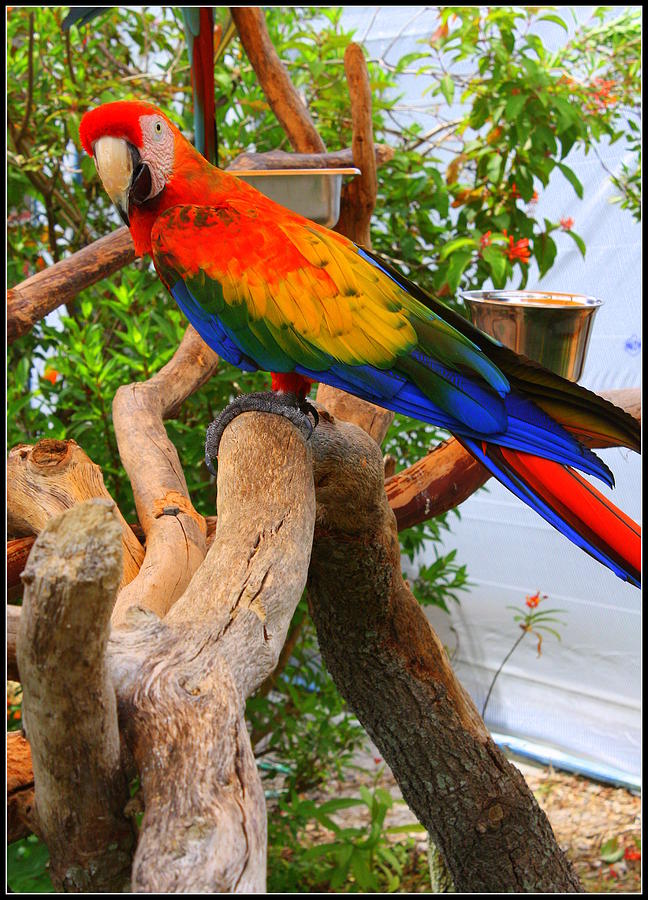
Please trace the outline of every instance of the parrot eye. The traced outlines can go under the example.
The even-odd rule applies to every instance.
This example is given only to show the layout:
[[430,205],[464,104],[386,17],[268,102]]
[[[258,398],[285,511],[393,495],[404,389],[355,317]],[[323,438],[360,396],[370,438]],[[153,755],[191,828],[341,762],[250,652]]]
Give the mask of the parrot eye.
[[156,121],[154,127],[154,137],[157,139],[161,137],[162,136],[163,128],[162,124],[160,121]]

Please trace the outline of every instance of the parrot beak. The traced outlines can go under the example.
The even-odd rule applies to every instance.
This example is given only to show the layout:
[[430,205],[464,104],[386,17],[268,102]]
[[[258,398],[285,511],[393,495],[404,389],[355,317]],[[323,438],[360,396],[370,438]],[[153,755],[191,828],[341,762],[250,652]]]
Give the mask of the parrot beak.
[[142,162],[138,149],[125,140],[109,136],[103,136],[94,143],[94,158],[97,171],[107,193],[125,224],[130,226],[129,211],[131,204],[140,205],[150,198],[152,183],[150,170],[147,164]]

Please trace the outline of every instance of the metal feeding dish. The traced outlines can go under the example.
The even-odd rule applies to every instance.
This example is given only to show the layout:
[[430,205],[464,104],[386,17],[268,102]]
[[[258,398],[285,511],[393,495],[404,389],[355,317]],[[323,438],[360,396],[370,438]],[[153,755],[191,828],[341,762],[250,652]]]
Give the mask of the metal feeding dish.
[[343,176],[361,174],[358,168],[350,168],[238,170],[232,173],[246,182],[274,201],[321,225],[331,228],[336,224],[339,218],[341,189]]
[[595,314],[604,301],[582,294],[553,292],[492,290],[494,291],[461,291],[461,296],[467,306],[473,323],[508,347],[572,381],[577,381],[582,374]]

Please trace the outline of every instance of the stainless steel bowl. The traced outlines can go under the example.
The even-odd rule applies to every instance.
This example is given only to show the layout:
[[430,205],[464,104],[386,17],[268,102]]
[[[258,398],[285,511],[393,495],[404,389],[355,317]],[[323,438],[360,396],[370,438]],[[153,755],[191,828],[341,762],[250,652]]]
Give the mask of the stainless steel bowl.
[[332,168],[328,169],[284,169],[262,170],[238,170],[232,173],[241,178],[272,200],[320,224],[330,228],[336,224],[339,218],[341,190],[343,175],[360,175],[360,170],[356,168]]
[[468,291],[460,293],[475,325],[507,346],[572,381],[577,381],[582,374],[595,314],[604,301],[582,294],[535,291],[494,291]]

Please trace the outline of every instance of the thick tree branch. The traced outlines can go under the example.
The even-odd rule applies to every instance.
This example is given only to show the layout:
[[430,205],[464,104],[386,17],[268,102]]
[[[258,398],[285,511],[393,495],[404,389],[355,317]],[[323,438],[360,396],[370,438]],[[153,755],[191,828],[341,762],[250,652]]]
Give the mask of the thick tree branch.
[[384,494],[382,458],[377,444],[354,425],[322,419],[313,437],[314,469],[318,506],[308,588],[309,603],[324,660],[337,685],[391,767],[408,804],[431,835],[449,867],[457,891],[578,891],[578,882],[556,842],[548,822],[520,774],[494,745],[475,707],[453,673],[445,651],[402,578],[395,520]]
[[[345,168],[360,165],[355,160],[354,151],[351,147],[341,150],[318,153],[290,153],[278,150],[261,153],[244,152],[238,155],[228,167],[227,171],[235,173],[239,170],[294,169]],[[374,150],[375,166],[382,166],[394,157],[394,149],[384,144],[376,144]]]
[[262,9],[255,7],[232,7],[230,11],[238,32],[242,44],[267,99],[275,115],[282,126],[294,150],[303,153],[313,152],[324,153],[326,148],[314,125],[310,115],[293,84],[271,41]]
[[187,589],[163,620],[141,610],[131,610],[124,625],[114,630],[110,648],[124,731],[140,772],[146,807],[133,868],[133,886],[140,892],[256,892],[265,890],[265,801],[243,717],[245,699],[275,668],[293,613],[305,585],[315,516],[315,505],[310,448],[293,425],[274,415],[247,413],[236,418],[225,430],[219,452],[218,483],[219,515],[215,542]]
[[[104,658],[110,614],[122,571],[121,529],[114,515],[112,501],[92,500],[77,506],[49,522],[36,540],[22,579],[26,586],[18,639],[18,657],[23,689],[22,717],[30,743],[35,781],[35,800],[38,829],[50,852],[50,873],[54,884],[67,891],[119,891],[128,889],[133,832],[122,812],[128,799],[128,787],[120,764],[120,744],[115,696]],[[73,738],[69,724],[74,723]]]
[[135,259],[135,252],[129,229],[123,227],[29,278],[7,292],[7,339],[9,344],[26,333],[39,321],[55,308],[74,299],[80,291],[117,271]]
[[170,362],[148,381],[119,387],[113,402],[113,421],[121,459],[132,484],[139,520],[146,536],[146,556],[137,578],[119,594],[113,615],[114,623],[122,621],[127,609],[136,604],[163,614],[183,592],[205,555],[206,524],[204,518],[193,509],[178,454],[166,433],[163,420],[176,414],[182,403],[211,377],[218,364],[218,357],[202,340],[194,329],[189,326],[178,349]]
[[[113,502],[105,486],[101,470],[73,440],[63,441],[44,439],[35,445],[18,445],[10,451],[7,464],[7,524],[9,533],[15,535],[32,535],[40,533],[49,520],[77,504],[91,498],[103,498],[110,501],[114,515],[120,526],[123,546],[123,571],[120,585],[125,586],[136,577],[144,557],[144,552],[139,542]],[[19,565],[26,546],[14,546],[11,562],[14,568]]]
[[360,174],[343,187],[340,217],[335,229],[362,246],[371,248],[370,224],[376,201],[377,191],[376,159],[373,138],[372,109],[372,97],[369,76],[362,48],[358,44],[352,43],[345,50],[344,62],[350,100],[353,133],[352,144],[354,165],[361,170]]
[[6,609],[7,650],[7,678],[12,681],[19,682],[20,680],[17,662],[17,637],[21,614],[21,607],[8,605]]

